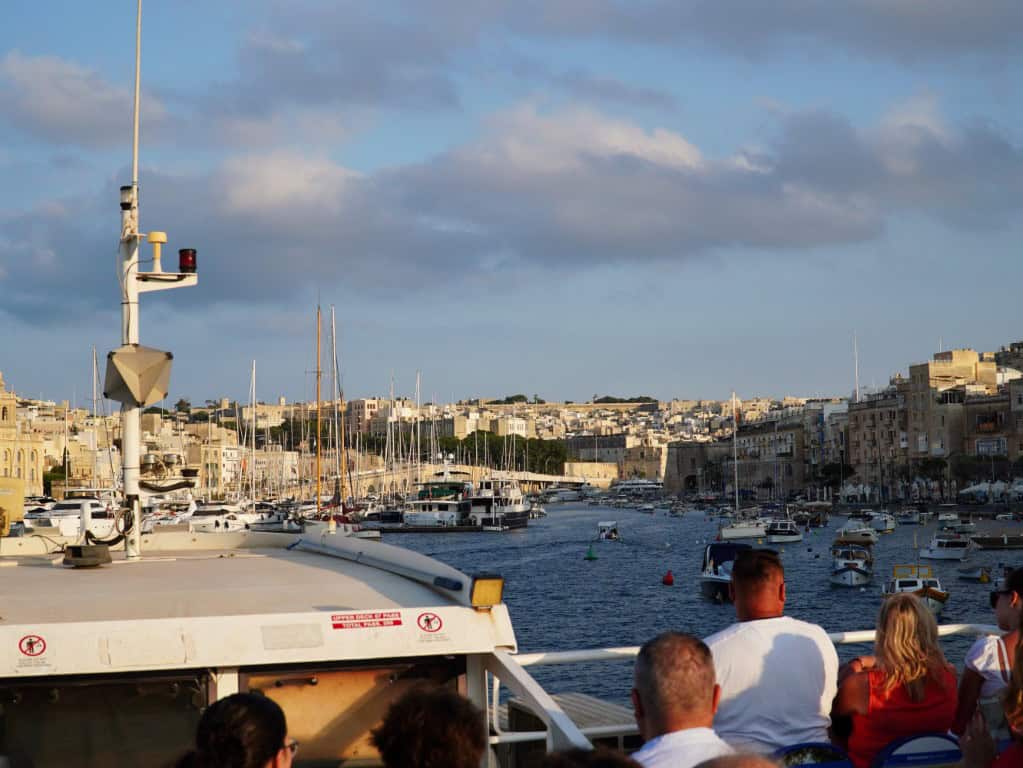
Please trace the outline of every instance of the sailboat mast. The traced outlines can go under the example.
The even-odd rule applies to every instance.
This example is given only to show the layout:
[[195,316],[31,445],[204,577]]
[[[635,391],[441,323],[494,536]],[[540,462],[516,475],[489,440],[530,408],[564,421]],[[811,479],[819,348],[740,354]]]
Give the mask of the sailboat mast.
[[257,426],[256,411],[256,361],[252,360],[250,399],[252,408],[252,413],[250,465],[250,490],[251,506],[252,512],[255,512],[256,504],[255,483],[256,465],[255,461],[256,431]]
[[343,512],[343,502],[345,497],[345,480],[344,476],[347,466],[345,451],[344,426],[343,410],[341,408],[342,391],[336,341],[335,310],[332,304],[331,311],[332,367],[333,385],[332,398],[335,404],[334,411],[334,419],[336,435],[336,458],[335,465],[336,473],[339,477],[340,489],[339,504]]
[[320,514],[321,476],[321,453],[320,446],[322,430],[320,401],[321,395],[321,311],[317,305],[316,318],[317,325],[316,342],[316,366],[315,370],[317,411],[316,416],[316,446],[315,469],[316,474],[315,495],[315,505],[317,518]]
[[[98,435],[97,426],[97,383],[98,373],[96,348],[94,344],[92,350],[92,394],[93,426],[94,434]],[[93,440],[94,449],[92,453],[91,466],[91,485],[96,488],[96,468],[98,448],[98,440]]]
[[733,391],[732,396],[733,432],[733,469],[734,477],[733,481],[735,490],[735,511],[738,516],[740,505],[738,478],[737,447],[738,414],[736,406],[736,397]]

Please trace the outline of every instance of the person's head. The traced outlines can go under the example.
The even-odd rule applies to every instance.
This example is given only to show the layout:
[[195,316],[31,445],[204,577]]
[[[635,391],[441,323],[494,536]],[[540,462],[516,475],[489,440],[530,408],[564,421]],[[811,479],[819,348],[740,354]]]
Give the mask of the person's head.
[[889,691],[900,685],[905,685],[911,698],[917,702],[923,699],[927,679],[940,680],[940,671],[946,663],[938,641],[937,625],[933,615],[923,602],[910,592],[890,596],[883,601],[877,621],[875,641],[875,654],[879,665],[886,673],[885,690]]
[[740,552],[734,560],[731,577],[730,594],[734,603],[737,618],[742,621],[776,617],[783,614],[786,597],[784,571],[780,558],[775,551],[763,549],[748,549]]
[[481,712],[471,702],[450,689],[437,687],[418,687],[410,690],[392,704],[379,727],[372,732],[372,739],[386,768],[478,768],[487,744],[484,722]]
[[719,701],[720,689],[716,682],[712,656],[708,646],[698,638],[683,633],[668,631],[650,640],[641,647],[634,667],[634,685],[631,696],[636,719],[641,735],[647,740],[659,735],[694,727],[710,727]]
[[1009,572],[1006,577],[1004,588],[991,592],[991,606],[994,610],[999,628],[1006,632],[1016,630],[1020,627],[1021,614],[1023,614],[1023,568],[1018,568]]
[[641,768],[640,764],[623,753],[605,748],[599,747],[593,750],[579,749],[571,749],[546,755],[541,764],[541,768]]
[[178,764],[198,768],[289,768],[298,743],[289,738],[284,713],[273,700],[255,693],[237,693],[216,701],[203,713],[197,728],[195,749]]

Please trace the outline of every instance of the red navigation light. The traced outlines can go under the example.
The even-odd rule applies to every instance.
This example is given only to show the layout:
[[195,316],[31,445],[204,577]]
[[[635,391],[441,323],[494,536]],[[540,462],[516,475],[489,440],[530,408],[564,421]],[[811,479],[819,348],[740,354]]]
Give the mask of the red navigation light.
[[195,273],[197,268],[197,257],[195,249],[179,249],[179,272],[184,273]]

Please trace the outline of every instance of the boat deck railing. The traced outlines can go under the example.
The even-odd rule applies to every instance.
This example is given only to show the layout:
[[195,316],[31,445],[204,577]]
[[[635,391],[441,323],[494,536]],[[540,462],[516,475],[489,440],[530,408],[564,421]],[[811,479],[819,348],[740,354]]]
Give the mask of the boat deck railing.
[[[553,697],[542,688],[525,669],[533,667],[582,663],[623,661],[636,658],[640,646],[626,646],[578,650],[511,654],[500,652],[490,655],[485,664],[490,680],[488,719],[494,732],[489,741],[493,746],[546,741],[548,751],[577,747],[591,747],[591,739],[620,738],[638,733],[634,722],[590,722],[582,726],[576,724]],[[502,685],[506,686],[518,700],[546,725],[546,730],[516,731],[505,728],[500,719]],[[947,624],[938,626],[939,637],[996,634],[1000,631],[996,626],[983,624]],[[875,629],[828,633],[834,645],[873,643]]]

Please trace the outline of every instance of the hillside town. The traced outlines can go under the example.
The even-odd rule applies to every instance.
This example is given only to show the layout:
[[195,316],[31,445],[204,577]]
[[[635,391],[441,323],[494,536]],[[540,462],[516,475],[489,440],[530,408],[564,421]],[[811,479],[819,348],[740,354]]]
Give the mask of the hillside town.
[[[960,348],[941,352],[892,376],[887,386],[834,397],[744,398],[709,400],[595,397],[589,403],[545,402],[537,396],[418,405],[410,398],[359,398],[315,403],[206,401],[201,407],[180,399],[172,408],[150,408],[143,416],[142,472],[153,477],[176,475],[192,478],[199,497],[232,498],[253,482],[267,495],[296,496],[312,475],[316,438],[337,456],[324,466],[340,466],[339,445],[351,478],[397,463],[429,461],[453,445],[469,446],[457,456],[462,463],[510,470],[527,469],[523,462],[480,451],[480,436],[520,442],[524,446],[557,445],[560,450],[530,467],[541,474],[572,476],[603,487],[627,478],[655,479],[673,494],[732,494],[736,476],[740,494],[750,499],[833,498],[837,492],[851,501],[882,502],[916,499],[947,499],[978,483],[1008,483],[1023,472],[1023,342],[1014,342],[992,353]],[[61,493],[69,487],[110,488],[120,475],[120,420],[117,414],[16,395],[16,382],[0,378],[0,476],[24,479],[26,494]],[[379,490],[354,482],[348,493]]]

